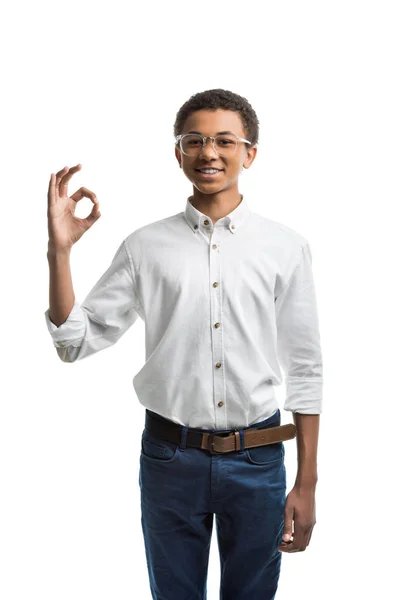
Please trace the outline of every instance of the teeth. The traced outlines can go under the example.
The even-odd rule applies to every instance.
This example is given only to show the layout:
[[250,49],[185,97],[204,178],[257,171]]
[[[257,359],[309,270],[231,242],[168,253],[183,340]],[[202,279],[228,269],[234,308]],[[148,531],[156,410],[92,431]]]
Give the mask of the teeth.
[[199,170],[203,173],[215,173],[219,171],[218,169],[201,169]]

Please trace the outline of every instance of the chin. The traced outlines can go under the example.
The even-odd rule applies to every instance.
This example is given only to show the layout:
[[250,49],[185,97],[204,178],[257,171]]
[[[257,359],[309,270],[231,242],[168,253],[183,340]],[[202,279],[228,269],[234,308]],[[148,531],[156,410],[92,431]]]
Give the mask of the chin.
[[196,181],[196,183],[192,182],[194,187],[199,191],[205,194],[215,194],[223,191],[225,188],[211,183],[201,184],[199,185]]

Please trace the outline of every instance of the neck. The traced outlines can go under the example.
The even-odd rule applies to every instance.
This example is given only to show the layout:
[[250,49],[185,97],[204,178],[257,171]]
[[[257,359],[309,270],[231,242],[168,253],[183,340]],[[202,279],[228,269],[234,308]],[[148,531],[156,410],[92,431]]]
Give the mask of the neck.
[[191,203],[196,209],[210,217],[213,223],[230,213],[241,203],[243,196],[239,193],[238,189],[224,190],[215,194],[204,194],[196,188],[193,188],[193,194],[189,199]]

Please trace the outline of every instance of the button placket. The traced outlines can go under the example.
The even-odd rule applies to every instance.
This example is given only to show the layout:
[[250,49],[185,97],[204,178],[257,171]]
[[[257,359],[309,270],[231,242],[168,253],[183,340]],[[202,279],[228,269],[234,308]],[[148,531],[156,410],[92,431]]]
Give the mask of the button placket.
[[225,428],[226,420],[225,400],[225,377],[223,365],[223,340],[222,331],[223,327],[222,308],[222,277],[221,254],[218,250],[219,243],[215,239],[215,232],[213,232],[210,238],[210,279],[211,301],[211,325],[213,365],[214,391],[215,423],[216,428],[221,429]]
[[210,240],[214,230],[212,222],[209,219],[202,217],[199,222],[201,226],[194,226],[197,230],[202,236],[209,245],[210,241]]

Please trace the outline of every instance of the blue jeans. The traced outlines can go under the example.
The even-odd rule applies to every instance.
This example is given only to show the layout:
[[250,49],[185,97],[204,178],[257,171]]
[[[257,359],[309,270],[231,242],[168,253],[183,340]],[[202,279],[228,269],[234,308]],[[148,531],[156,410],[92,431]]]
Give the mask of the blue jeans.
[[[142,435],[139,478],[141,494],[141,519],[152,600],[207,600],[207,574],[214,515],[216,519],[216,530],[221,569],[220,600],[274,600],[277,589],[282,555],[278,548],[282,539],[286,496],[286,469],[284,463],[285,450],[283,441],[249,449],[243,449],[243,428],[239,429],[241,442],[241,450],[220,454],[212,454],[199,448],[187,447],[185,443],[187,427],[183,427],[180,445],[154,437],[145,427]],[[270,418],[249,427],[254,428],[277,426],[282,422],[279,408]],[[220,434],[228,430],[195,429]],[[151,417],[166,420],[155,413],[145,410]]]

